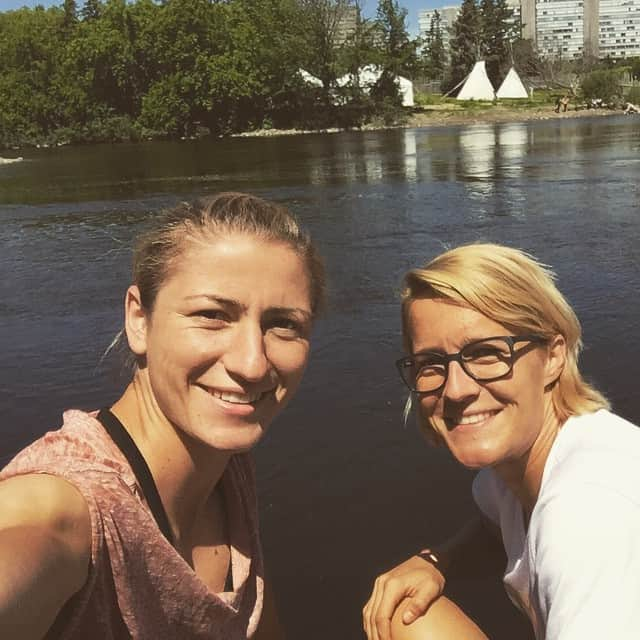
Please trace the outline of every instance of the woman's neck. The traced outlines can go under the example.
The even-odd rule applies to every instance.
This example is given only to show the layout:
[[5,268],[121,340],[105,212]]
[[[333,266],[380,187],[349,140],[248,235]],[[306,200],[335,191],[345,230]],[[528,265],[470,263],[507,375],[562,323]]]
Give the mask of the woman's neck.
[[192,439],[175,428],[162,413],[154,400],[147,375],[139,370],[120,399],[112,406],[112,411],[122,422],[142,454],[150,469],[169,521],[175,540],[179,541],[188,536],[200,516],[207,507],[210,497],[219,484],[231,454],[214,450]]
[[519,459],[507,461],[499,465],[495,469],[498,475],[516,496],[522,505],[527,523],[535,506],[540,490],[544,471],[547,459],[560,429],[561,424],[556,415],[550,400],[545,407],[542,427],[531,448]]

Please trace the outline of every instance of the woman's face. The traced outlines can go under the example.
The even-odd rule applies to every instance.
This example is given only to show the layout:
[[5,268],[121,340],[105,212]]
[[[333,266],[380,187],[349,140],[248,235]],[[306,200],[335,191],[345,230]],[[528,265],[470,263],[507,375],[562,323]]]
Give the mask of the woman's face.
[[[183,251],[159,291],[150,318],[134,302],[128,304],[128,315],[133,317],[128,333],[133,352],[146,357],[146,365],[140,373],[147,376],[153,403],[175,427],[196,440],[220,450],[236,452],[249,449],[261,438],[270,423],[286,404],[299,385],[307,361],[312,321],[309,278],[301,258],[286,244],[263,241],[249,235],[232,234],[185,241]],[[137,290],[134,286],[129,293],[129,299],[136,297]]]
[[[458,362],[449,362],[447,383],[438,391],[419,396],[419,410],[459,462],[470,468],[477,468],[522,460],[545,430],[553,428],[548,419],[551,414],[550,395],[544,388],[559,376],[557,359],[549,356],[548,346],[528,344],[515,360],[512,372],[505,378],[491,382],[478,382],[466,374]],[[427,351],[455,353],[472,341],[489,337],[515,335],[510,330],[473,309],[440,299],[426,298],[413,300],[408,307],[407,324],[412,353]]]

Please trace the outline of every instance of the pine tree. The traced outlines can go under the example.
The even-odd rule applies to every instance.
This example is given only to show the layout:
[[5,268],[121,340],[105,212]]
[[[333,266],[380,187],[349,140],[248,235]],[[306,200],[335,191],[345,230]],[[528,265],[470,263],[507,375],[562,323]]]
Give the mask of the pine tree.
[[465,79],[480,56],[480,37],[481,33],[480,26],[480,16],[475,0],[463,0],[458,16],[453,25],[453,35],[450,42],[451,58],[447,80],[443,83],[444,90],[451,90]]
[[75,0],[64,0],[63,7],[63,30],[68,33],[76,25],[77,21],[77,5]]
[[516,32],[517,28],[513,20],[513,10],[506,4],[506,0],[481,0],[480,9],[480,18],[482,46],[481,51],[486,63],[487,73],[495,88],[499,85],[509,68],[511,59],[510,44],[517,36]]
[[100,0],[86,0],[84,5],[80,12],[83,20],[94,20],[99,18],[102,12],[103,6]]
[[376,25],[379,36],[379,43],[378,48],[382,75],[373,91],[375,99],[388,98],[400,105],[400,97],[396,81],[396,75],[413,75],[417,65],[416,43],[410,40],[406,25],[407,10],[399,7],[397,0],[379,0],[377,11]]
[[446,63],[446,55],[442,35],[442,27],[441,16],[439,12],[435,10],[430,22],[430,27],[427,36],[424,57],[426,74],[433,79],[439,79],[442,77]]

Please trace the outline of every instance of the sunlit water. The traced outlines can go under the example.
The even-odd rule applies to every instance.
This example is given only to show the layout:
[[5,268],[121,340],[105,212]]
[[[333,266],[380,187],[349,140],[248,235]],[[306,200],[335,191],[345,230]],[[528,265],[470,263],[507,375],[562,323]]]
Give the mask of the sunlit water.
[[[397,292],[402,272],[447,247],[475,240],[491,240],[525,248],[556,269],[560,285],[582,319],[585,337],[584,368],[624,416],[640,422],[640,402],[637,395],[640,261],[640,119],[618,117],[529,123],[273,138],[84,147],[20,152],[25,161],[0,166],[0,347],[4,365],[0,373],[0,457],[4,460],[36,435],[58,424],[63,407],[100,407],[113,400],[124,382],[100,356],[120,326],[122,296],[128,281],[131,238],[151,215],[181,199],[225,189],[247,190],[288,204],[312,232],[328,262],[332,303],[316,332],[311,363],[300,393],[257,451],[265,553],[290,639],[360,638],[360,610],[375,575],[419,547],[448,535],[468,515],[470,474],[458,468],[443,451],[427,448],[413,426],[402,428],[403,391],[392,364],[400,352]],[[494,639],[526,638],[526,632],[495,581],[470,581],[453,586]]]

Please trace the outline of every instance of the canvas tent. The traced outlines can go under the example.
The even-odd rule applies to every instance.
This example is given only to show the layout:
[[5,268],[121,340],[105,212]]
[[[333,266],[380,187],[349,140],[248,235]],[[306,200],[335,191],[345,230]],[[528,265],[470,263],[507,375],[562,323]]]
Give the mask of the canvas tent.
[[301,68],[297,71],[301,77],[306,84],[316,87],[322,87],[323,85],[322,81],[305,70]]
[[[359,68],[357,81],[360,87],[368,93],[382,75],[382,70],[378,67],[374,65],[367,65]],[[398,84],[403,106],[414,106],[414,102],[413,83],[408,79],[401,76],[396,76],[396,80]],[[342,87],[355,83],[355,78],[350,74],[346,74],[337,79],[338,86]]]
[[457,100],[494,100],[495,94],[493,87],[487,75],[484,61],[480,61],[475,63],[474,67],[464,82],[463,86],[457,96]]
[[528,98],[528,93],[514,67],[511,67],[507,75],[496,93],[497,98]]

